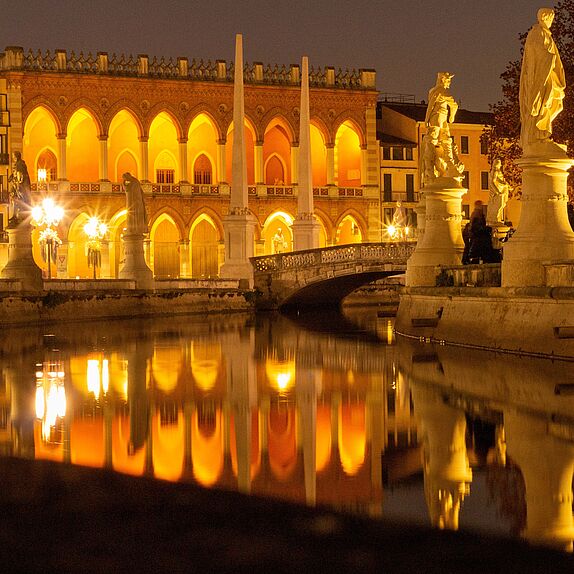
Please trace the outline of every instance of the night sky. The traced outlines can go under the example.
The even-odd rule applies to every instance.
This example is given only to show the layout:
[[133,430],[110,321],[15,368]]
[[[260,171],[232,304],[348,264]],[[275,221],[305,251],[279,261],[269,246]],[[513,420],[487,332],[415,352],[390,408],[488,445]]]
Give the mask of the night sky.
[[93,0],[15,1],[3,0],[0,12],[0,50],[13,45],[36,49],[60,49],[124,54],[234,60],[234,34],[243,33],[245,61],[287,65],[300,62],[301,55],[308,55],[312,66],[343,68],[374,68],[377,72],[377,87],[382,92],[413,94],[417,100],[426,99],[428,89],[434,85],[437,71],[445,70],[456,74],[450,90],[465,108],[482,112],[501,98],[500,77],[508,61],[520,58],[518,35],[535,24],[537,9],[543,6],[553,7],[557,2],[540,0],[312,0],[265,1],[215,0],[153,0],[129,1]]

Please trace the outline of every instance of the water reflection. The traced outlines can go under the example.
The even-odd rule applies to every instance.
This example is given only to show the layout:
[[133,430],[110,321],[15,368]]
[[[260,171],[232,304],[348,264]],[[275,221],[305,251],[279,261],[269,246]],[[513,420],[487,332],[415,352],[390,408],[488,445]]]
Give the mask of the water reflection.
[[426,345],[394,337],[391,320],[373,313],[352,312],[348,318],[305,316],[305,328],[285,317],[253,317],[238,315],[198,322],[188,318],[112,322],[58,327],[49,332],[39,328],[16,329],[0,334],[0,453],[108,468],[124,473],[285,498],[396,519],[428,523],[445,529],[471,528],[524,536],[530,541],[570,549],[574,538],[572,510],[572,479],[574,471],[574,395],[555,393],[556,386],[571,382],[571,365],[506,357]]

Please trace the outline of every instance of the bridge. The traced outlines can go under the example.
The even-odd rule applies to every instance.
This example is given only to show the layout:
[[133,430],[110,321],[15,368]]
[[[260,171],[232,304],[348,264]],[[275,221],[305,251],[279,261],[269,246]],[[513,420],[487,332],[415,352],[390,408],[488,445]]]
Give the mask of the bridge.
[[254,271],[254,286],[257,292],[257,309],[293,309],[309,307],[339,306],[343,298],[359,287],[381,278],[402,274],[406,269],[406,261],[414,250],[416,242],[382,242],[341,245],[337,246],[278,254],[251,258]]

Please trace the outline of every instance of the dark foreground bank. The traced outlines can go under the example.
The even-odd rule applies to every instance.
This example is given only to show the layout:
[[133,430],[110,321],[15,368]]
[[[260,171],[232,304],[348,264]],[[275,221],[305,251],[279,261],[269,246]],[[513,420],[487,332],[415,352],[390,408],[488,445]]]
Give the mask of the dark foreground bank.
[[569,555],[533,548],[514,541],[487,539],[460,533],[441,532],[338,514],[326,509],[315,509],[227,492],[202,489],[191,485],[166,483],[143,478],[133,478],[108,472],[52,463],[0,458],[0,572],[11,572],[297,572],[476,573],[514,572],[535,573],[574,571],[574,559]]

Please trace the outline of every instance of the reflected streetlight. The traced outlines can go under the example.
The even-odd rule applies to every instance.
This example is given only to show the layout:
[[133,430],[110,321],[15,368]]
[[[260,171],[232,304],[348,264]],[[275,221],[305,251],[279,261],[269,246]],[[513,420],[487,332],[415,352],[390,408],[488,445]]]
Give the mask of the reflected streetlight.
[[88,241],[86,245],[86,253],[89,267],[93,267],[93,279],[97,279],[97,268],[101,266],[101,242],[108,230],[108,226],[96,217],[91,217],[84,226],[84,231],[88,237]]
[[61,241],[58,236],[56,228],[65,214],[62,207],[58,206],[51,198],[45,198],[40,205],[37,205],[32,208],[32,224],[39,228],[43,227],[39,235],[39,242],[41,247],[43,260],[48,262],[48,278],[51,279],[51,262],[56,263],[57,252]]

